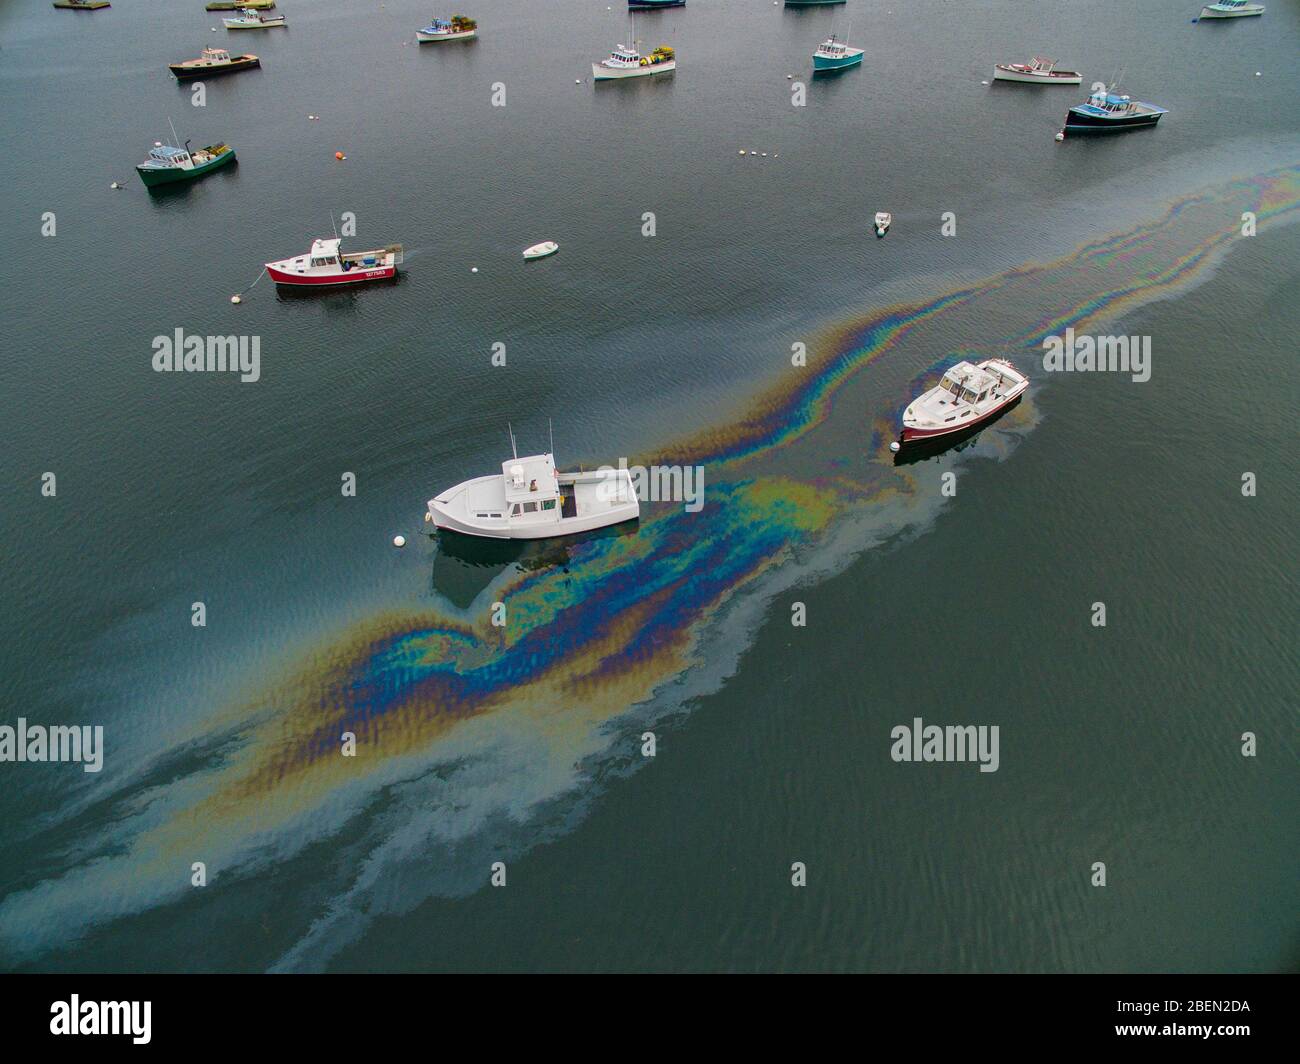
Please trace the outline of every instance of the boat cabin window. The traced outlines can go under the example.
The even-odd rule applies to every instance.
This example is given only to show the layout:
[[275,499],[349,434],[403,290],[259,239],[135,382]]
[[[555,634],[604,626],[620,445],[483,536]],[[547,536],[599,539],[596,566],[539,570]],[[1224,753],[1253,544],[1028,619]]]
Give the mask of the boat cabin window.
[[958,389],[954,382],[945,377],[941,381],[941,387],[945,390],[955,395],[958,394]]
[[535,502],[527,502],[523,504],[523,513],[534,513],[538,511],[538,504]]
[[961,397],[968,402],[972,402],[976,401],[975,393],[970,388],[964,388],[961,393]]
[[556,499],[547,499],[542,502],[541,507],[543,511],[554,510],[556,503]]
[[337,264],[337,260],[335,256],[324,256],[320,257],[313,257],[311,261],[311,266],[324,266]]
[[982,391],[976,401],[983,401],[986,397],[989,391],[985,390],[983,393]]
[[517,503],[512,505],[511,510],[511,516],[518,516],[521,512],[521,505]]

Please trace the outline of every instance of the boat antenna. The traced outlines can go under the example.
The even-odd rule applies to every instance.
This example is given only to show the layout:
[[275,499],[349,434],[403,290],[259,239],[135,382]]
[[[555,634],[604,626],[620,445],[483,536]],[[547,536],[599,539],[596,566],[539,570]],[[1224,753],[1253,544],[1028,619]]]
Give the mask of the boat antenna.
[[518,458],[516,445],[511,424],[508,421],[508,431],[512,447],[512,453],[515,459]]
[[176,132],[170,116],[168,117],[169,127],[172,134],[173,144],[179,145],[179,138]]
[[337,227],[334,218],[332,210],[331,213],[331,225],[336,239],[339,239]]
[[552,419],[548,416],[548,433],[550,440],[550,452],[553,459],[554,453],[553,430]]

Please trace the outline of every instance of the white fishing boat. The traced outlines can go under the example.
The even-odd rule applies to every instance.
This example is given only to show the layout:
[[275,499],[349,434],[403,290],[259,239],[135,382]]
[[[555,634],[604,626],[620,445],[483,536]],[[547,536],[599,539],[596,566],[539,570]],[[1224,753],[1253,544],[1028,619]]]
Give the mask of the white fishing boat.
[[648,56],[640,54],[635,47],[619,45],[606,59],[592,65],[592,78],[596,81],[636,77],[670,72],[676,69],[675,54],[672,48],[665,46],[658,47]]
[[1200,19],[1215,18],[1232,18],[1261,15],[1266,11],[1264,5],[1243,0],[1218,0],[1220,1],[1206,6],[1201,10]]
[[251,9],[243,9],[237,16],[221,19],[227,30],[245,30],[266,29],[286,26],[285,15],[266,15]]
[[546,257],[558,251],[559,247],[558,243],[551,241],[544,241],[524,249],[523,254],[523,258],[531,260]]
[[1076,85],[1081,83],[1081,75],[1078,71],[1057,70],[1055,60],[1035,56],[1029,63],[995,64],[994,79],[1021,83],[1040,84]]
[[557,472],[551,452],[521,458],[516,455],[502,464],[501,473],[470,479],[445,491],[428,501],[425,522],[443,530],[496,539],[543,539],[580,533],[639,518],[639,502],[630,470],[609,468],[587,472]]
[[989,359],[976,365],[964,360],[945,371],[938,385],[921,395],[906,408],[900,440],[891,445],[891,450],[898,451],[902,445],[964,433],[989,421],[1019,401],[1028,386],[1028,379],[1005,359]]
[[888,212],[877,212],[874,217],[874,225],[877,237],[883,237],[892,224],[892,215]]
[[434,18],[430,25],[416,32],[417,41],[421,43],[433,43],[446,41],[471,39],[476,36],[476,21],[461,15],[454,15],[449,19]]

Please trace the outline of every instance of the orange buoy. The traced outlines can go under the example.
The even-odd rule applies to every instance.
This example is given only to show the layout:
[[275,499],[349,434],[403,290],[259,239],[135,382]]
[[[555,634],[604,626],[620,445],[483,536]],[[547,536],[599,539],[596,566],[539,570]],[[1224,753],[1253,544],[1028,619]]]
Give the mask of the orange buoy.
[[336,151],[335,156],[336,160],[342,161],[345,157],[343,152],[339,151]]

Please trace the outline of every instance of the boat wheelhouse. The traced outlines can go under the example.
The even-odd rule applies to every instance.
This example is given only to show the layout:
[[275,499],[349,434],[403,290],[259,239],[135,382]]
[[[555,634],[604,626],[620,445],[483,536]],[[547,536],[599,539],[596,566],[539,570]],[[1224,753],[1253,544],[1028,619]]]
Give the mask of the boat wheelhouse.
[[180,147],[158,144],[150,150],[149,157],[135,168],[145,186],[151,187],[199,178],[235,160],[235,150],[226,144],[218,144],[191,151],[187,140],[185,147]]
[[286,286],[319,287],[337,286],[392,279],[397,275],[397,266],[403,262],[404,254],[402,245],[391,245],[382,249],[345,253],[340,250],[341,240],[337,238],[324,238],[314,240],[308,253],[296,257],[265,263],[268,274],[276,284]]
[[862,61],[864,49],[850,47],[844,42],[840,40],[833,34],[820,45],[813,55],[814,72],[826,72],[840,70],[859,65]]
[[227,49],[217,48],[204,48],[201,57],[187,60],[169,65],[169,70],[179,80],[187,80],[202,77],[208,77],[257,67],[261,64],[257,55],[246,54],[232,57]]
[[237,16],[230,18],[223,18],[222,21],[227,30],[249,30],[266,29],[286,26],[285,15],[266,15],[249,8],[241,8]]
[[975,427],[986,424],[1019,401],[1028,386],[1028,379],[1006,359],[990,359],[976,365],[963,360],[945,371],[938,385],[914,400],[905,410],[899,445],[965,433]]
[[417,41],[421,43],[430,43],[475,38],[477,26],[476,21],[461,15],[454,15],[449,19],[434,18],[430,25],[416,32]]
[[1155,125],[1168,110],[1151,104],[1132,100],[1128,95],[1116,95],[1106,90],[1099,90],[1091,95],[1086,103],[1069,108],[1064,132],[1084,133],[1117,131]]
[[658,47],[648,56],[641,55],[634,47],[620,45],[605,59],[592,65],[592,76],[594,81],[609,80],[665,73],[675,70],[675,54],[672,48],[665,46]]
[[1076,85],[1081,83],[1081,75],[1078,71],[1057,70],[1055,60],[1041,57],[1035,57],[1027,64],[995,64],[994,79],[1021,83],[1042,84]]
[[1200,19],[1215,18],[1232,18],[1261,15],[1265,12],[1265,6],[1248,0],[1218,0],[1218,2],[1205,6],[1201,12]]
[[556,472],[553,454],[547,453],[520,458],[515,457],[502,463],[501,473],[470,479],[451,488],[428,501],[425,521],[438,529],[487,538],[508,539],[543,539],[579,533],[639,518],[639,502],[630,470],[607,468],[586,472]]

